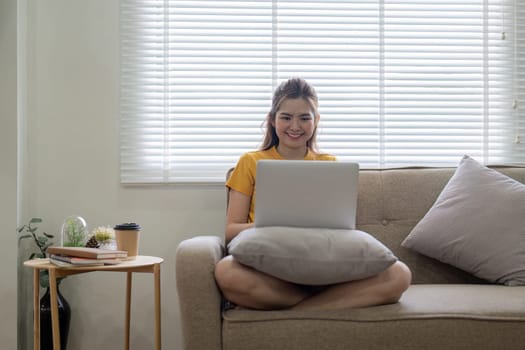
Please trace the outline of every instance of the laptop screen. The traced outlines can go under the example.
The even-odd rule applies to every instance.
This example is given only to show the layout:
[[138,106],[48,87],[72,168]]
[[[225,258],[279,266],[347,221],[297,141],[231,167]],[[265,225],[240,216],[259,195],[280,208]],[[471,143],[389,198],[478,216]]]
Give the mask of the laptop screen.
[[357,205],[359,164],[350,162],[326,161],[282,160],[258,160],[255,189],[256,193],[255,204],[255,227],[274,226],[313,227],[344,229],[355,229],[355,221]]

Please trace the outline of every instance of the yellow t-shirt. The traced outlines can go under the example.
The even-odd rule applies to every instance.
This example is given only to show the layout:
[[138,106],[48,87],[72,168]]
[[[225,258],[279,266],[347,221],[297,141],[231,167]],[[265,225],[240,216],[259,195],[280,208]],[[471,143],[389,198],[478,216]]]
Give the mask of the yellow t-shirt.
[[[241,156],[235,168],[226,184],[227,187],[251,197],[250,207],[248,221],[250,223],[254,221],[255,196],[256,164],[259,159],[270,159],[281,160],[285,159],[279,154],[274,146],[268,150],[247,152]],[[309,150],[303,160],[320,160],[335,161],[336,157],[329,154],[318,154]]]

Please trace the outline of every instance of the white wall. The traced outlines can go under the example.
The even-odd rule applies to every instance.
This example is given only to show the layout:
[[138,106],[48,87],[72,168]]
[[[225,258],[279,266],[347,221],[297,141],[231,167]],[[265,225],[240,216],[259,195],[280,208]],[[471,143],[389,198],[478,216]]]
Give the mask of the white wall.
[[[24,181],[26,205],[21,215],[23,222],[35,215],[44,218],[43,229],[51,233],[59,233],[63,219],[70,215],[82,215],[91,227],[131,221],[140,223],[143,228],[140,245],[140,254],[164,257],[165,261],[161,268],[162,302],[162,336],[164,349],[182,349],[175,281],[174,251],[181,240],[200,234],[222,235],[224,226],[225,200],[224,187],[220,184],[204,186],[168,185],[126,187],[119,184],[118,122],[119,98],[118,0],[50,0],[28,2],[24,17],[27,21],[27,59],[25,70],[27,74],[27,177]],[[72,315],[69,349],[82,350],[123,348],[125,273],[93,273],[85,275],[67,277],[60,289],[71,305]],[[153,282],[150,274],[139,274],[133,279],[131,349],[151,349],[154,343]],[[31,327],[30,313],[26,312],[26,327]],[[29,298],[25,290],[23,298]]]
[[16,308],[17,302],[17,248],[16,230],[17,190],[17,94],[16,73],[17,69],[16,56],[17,41],[16,0],[1,0],[0,5],[0,218],[1,228],[0,233],[2,241],[0,252],[2,259],[0,266],[0,275],[2,279],[0,286],[0,307],[2,311],[2,319],[0,327],[0,340],[2,349],[16,349],[17,312]]

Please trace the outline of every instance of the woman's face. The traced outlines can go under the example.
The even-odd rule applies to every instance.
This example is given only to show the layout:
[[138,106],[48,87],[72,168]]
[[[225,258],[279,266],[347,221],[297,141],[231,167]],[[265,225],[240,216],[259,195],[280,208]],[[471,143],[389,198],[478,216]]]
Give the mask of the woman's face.
[[317,122],[314,111],[306,99],[298,98],[296,99],[285,99],[282,103],[276,114],[275,120],[272,124],[279,139],[279,146],[280,150],[295,150],[302,149],[306,152],[307,141],[311,138],[315,130]]

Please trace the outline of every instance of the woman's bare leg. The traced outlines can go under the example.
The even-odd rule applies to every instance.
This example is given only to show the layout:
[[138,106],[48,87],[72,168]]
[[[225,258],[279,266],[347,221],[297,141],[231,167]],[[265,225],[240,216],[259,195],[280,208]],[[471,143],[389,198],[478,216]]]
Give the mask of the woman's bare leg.
[[338,284],[330,286],[318,293],[296,304],[292,309],[300,310],[319,309],[325,310],[347,308],[363,307],[377,305],[388,304],[397,302],[405,290],[409,287],[411,280],[411,273],[408,267],[403,263],[398,261],[386,270],[375,276],[366,279]]
[[292,307],[310,295],[305,290],[297,285],[281,280],[250,268],[239,263],[231,256],[227,256],[217,263],[215,270],[215,277],[218,285],[226,299],[240,306],[255,309],[280,309]]

